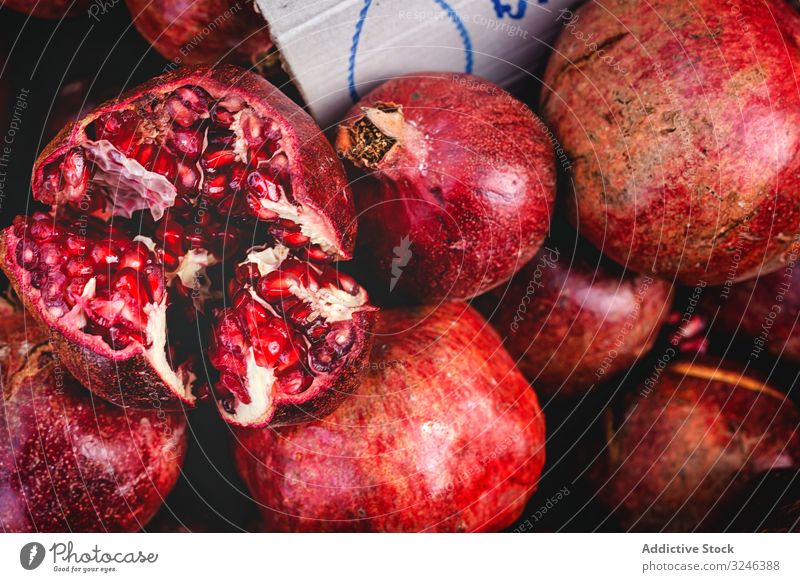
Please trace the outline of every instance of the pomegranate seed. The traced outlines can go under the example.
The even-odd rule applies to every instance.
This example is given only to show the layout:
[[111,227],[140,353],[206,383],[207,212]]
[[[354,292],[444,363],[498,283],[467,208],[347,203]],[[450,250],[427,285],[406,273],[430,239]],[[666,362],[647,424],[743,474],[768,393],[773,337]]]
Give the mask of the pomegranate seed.
[[152,144],[141,144],[136,150],[131,156],[131,157],[135,159],[145,168],[150,167],[151,163],[157,152],[156,147]]
[[165,109],[172,119],[179,125],[183,127],[189,127],[196,123],[201,117],[207,117],[210,98],[204,90],[198,87],[181,87],[175,91],[167,99],[165,103]]
[[248,175],[247,180],[249,191],[260,198],[266,198],[273,202],[277,202],[281,199],[277,184],[271,180],[261,172],[257,171],[253,171]]
[[86,254],[85,253],[88,247],[87,239],[84,237],[72,234],[69,234],[65,240],[65,247],[69,255],[73,256]]
[[113,144],[117,149],[126,154],[130,152],[137,132],[140,121],[138,114],[130,110],[124,110],[101,115],[96,124],[96,134],[98,140],[107,140]]
[[113,287],[115,291],[124,292],[132,297],[137,299],[139,303],[147,303],[149,296],[145,287],[136,270],[129,268],[123,268],[114,275],[113,280]]
[[279,331],[268,328],[261,328],[258,333],[251,338],[254,356],[257,364],[263,367],[272,367],[277,363],[280,356],[285,351],[287,340],[284,334]]
[[236,153],[232,150],[219,150],[221,151],[207,152],[205,156],[203,156],[202,163],[205,170],[214,171],[230,165],[236,161]]
[[149,297],[152,302],[160,303],[163,298],[165,292],[164,283],[164,277],[160,266],[152,264],[145,266],[142,270],[141,278],[145,285]]
[[40,247],[40,251],[39,258],[40,262],[50,267],[54,267],[61,264],[64,258],[64,254],[62,249],[57,243],[46,243]]
[[319,245],[313,245],[306,248],[302,256],[304,256],[307,260],[319,262],[326,262],[332,259]]
[[290,342],[287,350],[284,351],[279,358],[278,363],[275,367],[275,372],[277,376],[296,368],[303,359],[302,349],[295,344]]
[[231,169],[228,187],[233,192],[237,192],[243,188],[244,186],[245,175],[246,171],[244,166],[240,164],[236,164]]
[[203,187],[204,193],[209,196],[212,200],[216,200],[222,197],[227,192],[228,176],[225,174],[220,174],[206,181]]
[[42,242],[50,240],[60,236],[60,230],[53,224],[52,220],[43,220],[35,221],[31,226],[29,230],[31,237],[37,241]]
[[65,296],[68,306],[71,307],[76,303],[82,294],[85,286],[88,279],[81,277],[71,279],[66,288]]
[[235,274],[235,278],[237,282],[243,285],[249,284],[254,285],[261,275],[257,265],[254,263],[244,263],[236,267]]
[[40,252],[38,247],[31,241],[23,239],[18,243],[15,251],[17,263],[27,270],[32,270],[39,264]]
[[31,272],[30,281],[31,286],[36,289],[40,289],[46,282],[48,276],[46,271],[42,270],[35,270]]
[[176,187],[180,193],[186,194],[195,190],[200,180],[200,172],[195,168],[186,164],[178,164],[177,173],[178,178],[176,182]]
[[247,308],[253,301],[251,296],[249,292],[243,289],[239,289],[239,290],[235,292],[232,302],[233,309],[239,310],[243,308]]
[[84,258],[80,257],[72,257],[66,262],[65,272],[70,278],[91,275],[94,271],[94,265]]
[[283,243],[290,247],[297,247],[302,246],[306,244],[310,241],[310,238],[298,232],[294,232],[285,234],[282,238]]
[[162,259],[164,267],[167,272],[174,272],[179,266],[180,262],[178,258],[174,255],[170,253],[164,252]]
[[147,167],[148,170],[162,175],[172,182],[177,177],[177,162],[174,156],[164,149],[160,149],[153,160]]
[[172,150],[176,153],[182,155],[184,159],[195,160],[201,152],[202,146],[202,135],[197,127],[190,128],[174,128],[168,138],[167,143]]
[[338,356],[332,348],[324,344],[315,347],[310,354],[309,363],[311,368],[318,373],[323,373],[330,372],[334,367]]
[[150,257],[150,251],[142,242],[136,241],[129,245],[121,255],[119,262],[120,268],[131,268],[136,271],[141,271]]
[[246,198],[247,203],[249,207],[259,220],[271,221],[278,218],[278,213],[263,207],[261,200],[258,196],[252,193],[249,193]]
[[268,301],[292,296],[291,288],[300,285],[300,280],[296,275],[280,272],[282,271],[274,271],[262,276],[258,283],[258,291],[261,296]]
[[51,273],[46,283],[42,288],[42,296],[48,306],[58,304],[62,304],[64,300],[64,294],[66,283],[66,276],[62,273],[57,271]]
[[110,242],[100,241],[97,245],[93,247],[90,253],[90,257],[94,263],[100,266],[110,265],[119,261],[120,253],[118,249]]
[[62,168],[62,177],[67,185],[77,189],[82,189],[87,185],[89,176],[87,169],[84,152],[81,148],[77,147],[70,150],[65,156]]
[[241,244],[241,235],[238,233],[231,230],[223,230],[215,234],[215,239],[214,248],[216,256],[221,256],[225,259],[228,259],[235,255],[240,248]]
[[211,117],[214,124],[228,129],[233,123],[235,119],[234,114],[225,108],[219,105],[215,105],[211,111]]
[[302,371],[297,370],[277,379],[277,387],[279,391],[285,394],[299,394],[308,388],[313,382],[313,378]]

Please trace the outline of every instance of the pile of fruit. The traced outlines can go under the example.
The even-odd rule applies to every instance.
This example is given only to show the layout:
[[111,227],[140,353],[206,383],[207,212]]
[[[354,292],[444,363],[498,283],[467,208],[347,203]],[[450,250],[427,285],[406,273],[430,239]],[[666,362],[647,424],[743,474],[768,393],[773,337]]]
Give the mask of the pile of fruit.
[[[230,19],[192,60],[100,105],[74,112],[32,165],[31,190],[36,210],[7,220],[0,236],[0,264],[11,286],[0,329],[0,525],[4,531],[136,531],[146,528],[181,476],[193,417],[212,407],[224,423],[229,457],[258,511],[256,528],[272,531],[434,531],[567,530],[718,531],[797,530],[800,481],[800,415],[793,390],[800,363],[800,84],[800,13],[787,1],[735,3],[608,0],[561,13],[562,30],[530,105],[485,79],[461,73],[426,72],[389,79],[364,96],[327,135],[298,104],[264,78],[273,50],[267,31],[245,16]],[[127,1],[140,33],[167,59],[175,59],[184,36],[230,6],[226,1],[143,2]],[[61,18],[80,3],[39,2],[33,16]],[[163,526],[175,489],[152,530]],[[32,3],[16,1],[7,6],[30,13]]]

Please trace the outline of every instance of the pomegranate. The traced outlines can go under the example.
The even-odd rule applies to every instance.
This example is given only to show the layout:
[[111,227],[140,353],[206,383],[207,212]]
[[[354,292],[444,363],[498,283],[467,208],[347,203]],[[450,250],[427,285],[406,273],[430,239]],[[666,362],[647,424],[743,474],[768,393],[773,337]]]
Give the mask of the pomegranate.
[[657,531],[723,530],[733,520],[748,495],[750,486],[769,471],[797,471],[800,467],[800,414],[785,394],[740,371],[730,363],[678,361],[664,369],[658,368],[642,383],[639,392],[628,395],[624,416],[616,424],[611,413],[607,415],[607,445],[592,472],[591,481],[599,491],[599,497],[626,529]]
[[391,79],[378,87],[356,104],[338,129],[337,150],[369,174],[353,183],[360,222],[359,256],[375,275],[377,287],[416,302],[433,303],[446,299],[468,299],[503,283],[535,255],[548,230],[555,193],[554,153],[545,126],[526,106],[495,85],[474,76],[445,73],[427,73]]
[[542,395],[565,397],[580,397],[591,387],[628,368],[652,347],[662,323],[668,316],[672,295],[671,286],[666,282],[644,275],[637,275],[572,253],[568,247],[551,242],[543,247],[536,256],[512,281],[507,288],[496,289],[488,303],[494,311],[490,320],[506,339],[505,346],[517,361],[521,370]]
[[129,406],[173,408],[194,404],[206,331],[210,328],[210,360],[219,373],[213,384],[219,408],[226,421],[252,426],[291,422],[327,412],[356,386],[368,347],[374,312],[363,289],[330,261],[349,258],[355,231],[352,203],[341,163],[313,121],[278,90],[258,76],[230,66],[185,68],[157,78],[96,110],[66,129],[43,151],[34,168],[32,189],[36,199],[53,206],[52,212],[17,218],[0,239],[5,272],[30,311],[52,330],[54,347],[67,368],[86,386],[109,401]]
[[4,324],[0,331],[0,376],[3,382],[2,403],[0,407],[0,528],[7,532],[74,532],[137,531],[154,516],[179,477],[187,443],[185,419],[178,415],[155,411],[129,411],[95,399],[65,371],[47,342],[47,334],[22,314],[3,311]]
[[231,0],[125,0],[137,30],[162,56],[177,65],[214,64],[223,61],[250,67],[260,64],[272,49],[272,43],[267,24],[256,11],[252,0],[235,1]]
[[399,309],[385,312],[376,331],[383,337],[375,342],[369,373],[358,391],[326,419],[300,426],[271,430],[236,430],[235,463],[261,510],[267,530],[292,531],[487,531],[505,528],[517,518],[536,486],[544,461],[545,419],[533,392],[501,345],[499,337],[473,308],[460,303],[447,303],[438,308]]
[[800,91],[791,72],[800,68],[800,16],[785,0],[725,3],[709,0],[678,2],[667,0],[610,0],[602,3],[590,2],[574,12],[563,10],[559,19],[564,27],[546,70],[541,101],[543,114],[571,159],[575,195],[569,198],[570,214],[581,233],[614,260],[642,272],[650,272],[691,285],[746,279],[779,268],[795,244],[794,235],[800,231],[800,210],[793,194],[800,186]]
[[2,6],[37,18],[52,19],[61,19],[65,17],[74,17],[83,14],[85,15],[91,3],[91,0],[3,0]]
[[720,330],[728,336],[735,334],[747,337],[752,348],[751,357],[757,358],[765,350],[775,356],[783,356],[795,362],[800,362],[800,326],[797,321],[800,316],[800,271],[791,264],[785,268],[759,278],[720,289],[720,293],[707,306],[713,314],[719,307],[718,316],[716,320]]

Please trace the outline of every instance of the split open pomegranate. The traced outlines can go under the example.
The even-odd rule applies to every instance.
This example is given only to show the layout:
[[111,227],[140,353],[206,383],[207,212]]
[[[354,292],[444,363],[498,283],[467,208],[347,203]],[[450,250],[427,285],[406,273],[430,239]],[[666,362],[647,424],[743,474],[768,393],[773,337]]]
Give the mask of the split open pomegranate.
[[215,68],[193,67],[164,75],[97,109],[59,134],[38,159],[33,174],[33,196],[52,207],[52,212],[20,217],[2,234],[3,267],[29,309],[54,331],[54,343],[69,370],[90,389],[115,403],[148,408],[155,401],[168,408],[194,403],[201,368],[196,355],[208,340],[210,361],[220,372],[213,382],[220,411],[229,422],[251,426],[284,423],[328,412],[356,386],[375,316],[364,290],[332,262],[351,257],[355,226],[353,206],[341,164],[313,120],[262,78],[231,66]]

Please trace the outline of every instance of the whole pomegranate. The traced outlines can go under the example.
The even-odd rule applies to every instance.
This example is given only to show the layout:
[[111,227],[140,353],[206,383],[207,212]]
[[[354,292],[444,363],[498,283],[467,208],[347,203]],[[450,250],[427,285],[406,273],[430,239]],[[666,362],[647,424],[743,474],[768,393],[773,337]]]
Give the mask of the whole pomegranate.
[[223,61],[250,67],[262,62],[273,47],[267,24],[256,10],[252,0],[125,0],[137,30],[163,57],[178,65],[215,64]]
[[228,65],[215,68],[187,67],[155,79],[100,107],[65,129],[48,145],[33,167],[33,197],[52,206],[52,212],[17,218],[0,239],[3,268],[28,308],[51,331],[54,348],[68,370],[95,393],[120,405],[173,409],[192,404],[206,366],[197,360],[206,351],[217,372],[213,388],[221,413],[228,422],[252,426],[291,422],[327,413],[356,386],[367,355],[374,312],[363,289],[330,261],[350,256],[355,231],[354,210],[341,164],[315,123],[278,90],[258,76]]
[[752,345],[752,356],[757,357],[765,350],[775,356],[783,356],[795,362],[800,362],[800,326],[797,321],[800,316],[800,270],[792,265],[757,279],[733,285],[726,290],[724,287],[708,306],[713,310],[719,306],[719,312],[716,321],[720,330],[729,335],[736,334],[747,336]]
[[800,16],[785,0],[723,3],[712,0],[677,2],[670,0],[609,0],[602,3],[590,2],[574,12],[562,10],[559,20],[564,27],[546,70],[541,101],[543,114],[571,159],[575,193],[569,200],[572,218],[582,233],[612,259],[637,270],[679,280],[689,285],[746,279],[780,267],[800,230],[800,211],[794,193],[800,185],[800,92],[791,71],[800,69]]
[[82,14],[86,15],[92,0],[3,0],[2,6],[37,18],[52,19],[60,19],[66,17],[74,17]]
[[260,508],[268,531],[492,531],[508,526],[518,517],[536,486],[544,461],[545,421],[535,394],[518,371],[493,330],[474,309],[460,303],[447,303],[438,308],[399,309],[383,313],[369,372],[360,389],[326,419],[301,426],[275,430],[237,430],[234,460]]
[[522,269],[507,287],[495,289],[488,304],[497,306],[490,318],[494,326],[506,339],[505,346],[517,361],[519,367],[541,395],[564,397],[582,396],[591,387],[630,367],[639,357],[650,350],[663,323],[668,315],[672,296],[671,286],[667,282],[645,275],[636,275],[571,252],[570,247],[551,242],[543,247],[530,263]]
[[636,392],[629,395],[623,416],[615,422],[610,412],[607,417],[607,442],[601,457],[591,472],[591,482],[598,490],[599,498],[627,530],[666,531],[723,530],[736,517],[754,482],[770,471],[800,469],[800,415],[786,395],[744,374],[728,363],[699,363],[677,362],[665,368],[657,366]]
[[185,418],[160,411],[129,411],[94,398],[65,371],[47,342],[47,334],[20,312],[10,313],[4,310],[2,314],[4,323],[0,330],[0,376],[3,388],[0,416],[0,528],[7,532],[103,532],[107,531],[136,532],[154,516],[179,477],[187,443]]
[[495,85],[474,76],[448,73],[424,73],[388,80],[357,103],[339,127],[337,141],[339,152],[369,173],[353,183],[360,218],[359,256],[375,275],[377,287],[412,301],[426,303],[473,297],[508,280],[538,251],[548,230],[555,193],[555,167],[553,150],[545,126],[526,106]]

